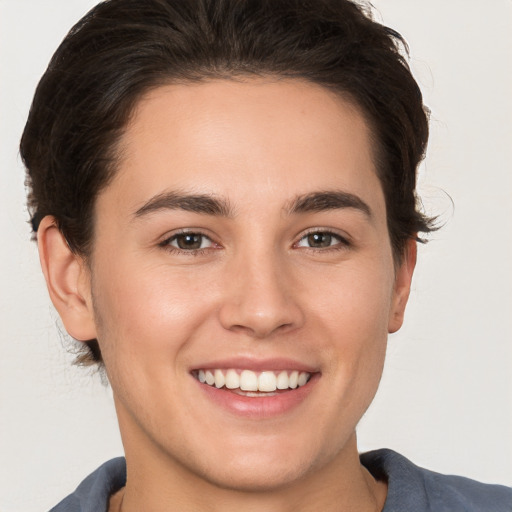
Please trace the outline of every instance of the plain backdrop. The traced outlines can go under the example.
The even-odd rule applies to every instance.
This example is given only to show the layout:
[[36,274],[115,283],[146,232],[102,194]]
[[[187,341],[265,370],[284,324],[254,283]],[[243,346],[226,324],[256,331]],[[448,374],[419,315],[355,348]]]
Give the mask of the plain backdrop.
[[[404,329],[390,338],[386,368],[377,398],[359,426],[360,451],[386,446],[401,452],[418,464],[441,472],[461,474],[484,481],[512,485],[512,38],[512,0],[379,0],[374,2],[377,18],[402,33],[411,46],[411,65],[432,112],[431,137],[427,159],[420,172],[420,188],[426,212],[439,215],[446,224],[421,251]],[[25,204],[24,175],[17,148],[34,89],[54,50],[72,24],[97,2],[90,0],[0,0],[0,235],[0,512],[34,512],[48,509],[74,489],[83,478],[105,460],[122,453],[110,391],[97,375],[71,365],[73,356],[68,353],[40,273],[36,247],[31,241]]]

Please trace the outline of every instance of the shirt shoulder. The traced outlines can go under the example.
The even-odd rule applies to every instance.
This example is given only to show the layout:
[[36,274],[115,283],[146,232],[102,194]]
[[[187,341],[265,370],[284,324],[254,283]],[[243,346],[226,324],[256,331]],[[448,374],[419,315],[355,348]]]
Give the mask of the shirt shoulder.
[[418,467],[406,458],[391,450],[384,449],[370,452],[361,455],[361,461],[374,477],[388,482],[388,495],[383,512],[512,512],[512,488],[504,486],[486,484],[460,476],[444,475]]
[[105,463],[92,473],[84,480],[80,484],[75,491],[50,510],[50,512],[107,512],[110,496],[125,485],[126,481],[126,463],[124,457],[118,457]]

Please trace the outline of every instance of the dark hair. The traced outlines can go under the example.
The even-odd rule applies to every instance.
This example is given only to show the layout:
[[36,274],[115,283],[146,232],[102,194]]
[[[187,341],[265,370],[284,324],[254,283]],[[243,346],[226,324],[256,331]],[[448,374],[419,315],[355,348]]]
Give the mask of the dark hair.
[[[116,147],[137,101],[147,90],[167,83],[253,75],[285,77],[307,80],[335,91],[358,106],[371,127],[376,167],[386,200],[388,226],[395,259],[401,259],[407,239],[432,230],[432,221],[419,211],[415,191],[417,166],[424,156],[428,135],[428,118],[419,88],[412,76],[402,53],[408,47],[398,33],[372,20],[369,10],[348,0],[109,0],[99,4],[74,26],[56,51],[37,88],[20,146],[21,155],[28,172],[28,201],[34,232],[43,216],[52,215],[72,250],[86,258],[90,253],[94,227],[94,200],[116,172]],[[90,353],[81,362],[101,362],[101,354],[96,339],[88,342]]]

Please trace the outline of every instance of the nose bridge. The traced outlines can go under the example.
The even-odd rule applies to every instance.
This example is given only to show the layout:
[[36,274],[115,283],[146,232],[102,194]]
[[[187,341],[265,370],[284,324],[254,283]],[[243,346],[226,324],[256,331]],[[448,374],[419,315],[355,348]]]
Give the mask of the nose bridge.
[[246,250],[237,254],[230,263],[228,274],[228,283],[221,310],[221,321],[224,327],[230,330],[243,331],[253,337],[260,338],[267,337],[277,330],[290,329],[298,326],[303,320],[301,309],[295,299],[291,276],[285,262],[286,256],[267,242],[267,244],[259,244],[259,247]]

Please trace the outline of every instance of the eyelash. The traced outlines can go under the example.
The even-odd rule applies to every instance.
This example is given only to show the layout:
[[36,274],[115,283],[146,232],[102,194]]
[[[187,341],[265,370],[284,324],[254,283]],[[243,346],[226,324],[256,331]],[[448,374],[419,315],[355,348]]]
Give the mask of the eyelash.
[[343,250],[348,248],[352,245],[347,238],[331,230],[327,229],[316,228],[309,231],[302,235],[300,239],[294,244],[294,247],[299,247],[299,243],[303,240],[307,238],[312,235],[326,235],[338,241],[334,244],[323,248],[302,246],[304,250],[319,252],[318,251],[324,252],[337,251]]
[[[186,230],[175,233],[158,244],[162,248],[174,254],[184,254],[190,256],[200,256],[206,254],[209,250],[221,247],[213,241],[209,236],[199,231],[190,231]],[[319,251],[324,252],[337,251],[345,249],[351,246],[351,243],[344,237],[339,234],[327,229],[320,229],[316,228],[304,233],[298,241],[293,244],[294,248],[302,248],[305,250],[318,252]],[[171,243],[186,235],[197,237],[201,237],[202,241],[205,239],[210,240],[211,246],[205,248],[193,249],[185,249],[172,246]],[[328,236],[337,240],[337,243],[324,247],[317,247],[299,246],[300,242],[312,235],[321,235]]]
[[205,254],[213,248],[211,247],[196,249],[184,249],[177,247],[172,246],[171,243],[177,240],[181,237],[187,236],[194,236],[209,240],[213,246],[218,245],[213,242],[209,236],[199,231],[193,231],[186,230],[175,233],[158,244],[162,248],[174,254],[183,254],[189,256],[200,256]]

